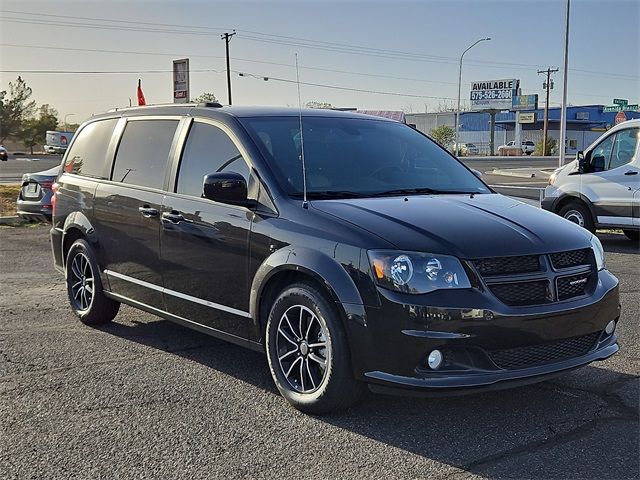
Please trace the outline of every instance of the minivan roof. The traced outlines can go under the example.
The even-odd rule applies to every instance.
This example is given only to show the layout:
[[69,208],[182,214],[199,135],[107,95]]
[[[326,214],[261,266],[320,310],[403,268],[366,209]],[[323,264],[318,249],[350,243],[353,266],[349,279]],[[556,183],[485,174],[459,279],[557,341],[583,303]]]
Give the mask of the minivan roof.
[[355,118],[393,122],[394,120],[364,114],[326,109],[298,108],[270,106],[207,106],[200,104],[166,104],[135,107],[118,108],[95,116],[91,119],[108,116],[113,117],[117,114],[124,116],[169,115],[193,115],[214,117],[227,116],[242,118],[253,117],[292,117],[299,116],[300,112],[305,116],[347,118]]

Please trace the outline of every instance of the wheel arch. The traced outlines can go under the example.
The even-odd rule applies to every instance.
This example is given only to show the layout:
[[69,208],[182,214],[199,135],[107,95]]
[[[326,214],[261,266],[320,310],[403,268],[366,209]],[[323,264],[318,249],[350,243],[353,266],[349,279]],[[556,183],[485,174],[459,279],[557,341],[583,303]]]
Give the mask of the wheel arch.
[[595,213],[595,209],[593,205],[589,199],[584,195],[578,192],[568,192],[559,197],[555,204],[553,209],[554,213],[559,214],[560,210],[566,205],[572,202],[577,202],[582,204],[586,206],[590,213],[594,224],[597,224],[597,217]]
[[316,286],[332,300],[343,320],[355,320],[361,323],[365,324],[365,316],[362,298],[354,282],[341,265],[331,257],[319,251],[304,247],[294,247],[290,246],[275,252],[265,260],[258,270],[253,280],[250,295],[250,313],[255,323],[255,338],[262,340],[269,312],[269,307],[279,293],[288,285],[302,281],[309,281]]

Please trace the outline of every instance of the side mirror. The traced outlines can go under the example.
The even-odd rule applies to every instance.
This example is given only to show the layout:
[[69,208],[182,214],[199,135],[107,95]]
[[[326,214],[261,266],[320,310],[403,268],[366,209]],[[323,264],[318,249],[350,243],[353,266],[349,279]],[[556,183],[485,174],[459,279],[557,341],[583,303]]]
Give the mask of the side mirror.
[[592,158],[590,164],[591,162],[592,171],[597,172],[604,171],[605,169],[605,157],[601,155],[599,155]]
[[579,173],[584,173],[586,164],[584,153],[583,151],[578,151],[576,154],[576,159],[578,163],[578,169]]
[[203,181],[203,197],[217,202],[236,205],[248,205],[247,192],[247,183],[243,176],[234,172],[219,172],[206,175]]
[[475,169],[471,169],[471,170],[474,174],[476,176],[479,178],[481,178],[483,174],[479,171]]

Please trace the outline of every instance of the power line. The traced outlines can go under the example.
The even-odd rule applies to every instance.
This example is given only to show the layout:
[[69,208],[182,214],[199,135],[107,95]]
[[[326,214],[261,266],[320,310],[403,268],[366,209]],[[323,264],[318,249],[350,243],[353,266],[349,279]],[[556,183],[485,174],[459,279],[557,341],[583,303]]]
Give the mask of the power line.
[[[417,98],[429,99],[454,100],[454,98],[450,97],[434,96],[414,94],[407,94],[403,93],[355,88],[311,82],[298,82],[302,85],[314,86],[318,87],[341,90],[365,93],[377,94],[393,96]],[[237,71],[233,70],[233,72],[238,74],[241,76],[249,76],[258,79],[272,81],[276,81],[288,83],[297,83],[297,81],[293,79],[288,79],[250,73]]]
[[[174,70],[140,70],[122,71],[114,70],[110,71],[80,70],[0,70],[0,73],[37,74],[141,74],[170,73]],[[218,74],[225,73],[225,70],[205,69],[192,69],[189,73],[216,73]]]
[[[82,17],[67,15],[44,14],[10,10],[3,10],[2,13],[25,15],[48,18],[61,18],[99,22],[93,24],[66,22],[58,22],[54,24],[45,20],[6,18],[17,23],[32,23],[40,25],[106,29],[109,30],[142,31],[154,33],[168,33],[202,35],[210,35],[219,34],[222,28],[214,27],[121,20],[117,19],[103,19],[92,17]],[[452,57],[430,55],[369,47],[306,39],[295,37],[237,29],[243,39],[254,41],[331,51],[348,54],[374,56],[391,59],[409,60],[447,64],[454,64],[458,60]],[[542,65],[506,62],[472,60],[467,63],[474,65],[481,65],[493,68],[501,68],[505,66],[522,69],[532,67],[538,68]],[[581,75],[635,80],[639,76],[620,74],[608,74],[604,72],[579,69],[569,69],[575,72],[580,72]],[[155,27],[166,27],[186,29],[199,29],[199,31],[191,30],[169,30],[165,28],[153,28],[125,27],[114,25],[105,25],[106,22]]]
[[[36,45],[26,45],[6,43],[0,43],[0,46],[19,48],[26,48],[80,52],[105,53],[161,56],[168,57],[187,57],[224,59],[226,56],[196,54],[176,53],[165,53],[117,50],[81,48],[73,47],[59,47]],[[300,69],[321,71],[324,72],[346,74],[367,77],[382,78],[417,82],[450,85],[456,85],[456,82],[451,82],[421,79],[417,78],[388,75],[363,72],[358,72],[322,67],[304,66],[300,66]],[[285,63],[235,57],[230,58],[236,61],[294,68],[294,65]]]

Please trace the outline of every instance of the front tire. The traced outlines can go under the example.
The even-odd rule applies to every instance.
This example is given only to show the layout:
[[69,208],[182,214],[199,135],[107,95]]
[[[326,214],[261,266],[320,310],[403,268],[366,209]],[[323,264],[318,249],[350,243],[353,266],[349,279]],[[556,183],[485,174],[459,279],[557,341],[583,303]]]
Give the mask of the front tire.
[[323,414],[346,408],[357,402],[363,390],[363,384],[354,379],[348,344],[337,309],[327,297],[313,286],[305,283],[298,283],[284,289],[271,308],[266,331],[267,355],[271,374],[280,393],[295,408],[306,413],[315,414]]
[[595,232],[595,225],[589,209],[583,204],[575,201],[571,201],[559,210],[558,214],[564,218],[588,230],[593,233]]
[[94,252],[85,239],[77,239],[70,248],[66,260],[66,279],[67,291],[71,307],[82,323],[93,326],[100,325],[110,322],[118,312],[120,303],[110,299],[104,295],[97,262]]

